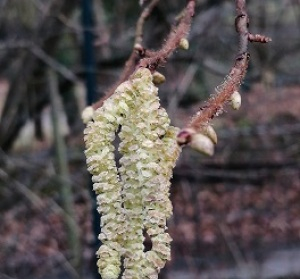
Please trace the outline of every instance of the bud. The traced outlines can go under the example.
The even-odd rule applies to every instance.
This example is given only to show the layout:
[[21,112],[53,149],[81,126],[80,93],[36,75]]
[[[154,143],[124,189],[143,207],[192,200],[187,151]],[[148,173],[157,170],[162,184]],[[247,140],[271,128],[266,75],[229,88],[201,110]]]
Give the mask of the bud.
[[231,100],[230,98],[232,108],[236,110],[238,110],[241,106],[241,96],[239,92],[238,91],[234,91],[232,95],[231,96]]
[[86,124],[91,120],[92,120],[94,112],[94,110],[92,106],[89,106],[85,108],[82,112],[81,118],[82,118],[84,124]]
[[193,135],[197,132],[192,128],[187,128],[182,130],[178,133],[177,138],[177,143],[181,146],[186,144],[190,142],[191,136],[192,135]]
[[134,46],[134,50],[138,51],[139,52],[143,52],[144,50],[144,49],[140,43],[136,43]]
[[184,50],[190,49],[189,48],[189,42],[186,38],[182,38],[179,43],[179,48],[183,49]]
[[155,85],[159,85],[165,82],[165,80],[166,80],[164,75],[156,71],[155,71],[152,76],[153,76],[153,82]]
[[192,148],[201,153],[205,155],[212,156],[214,152],[214,144],[212,140],[208,137],[207,136],[200,133],[195,134],[191,135],[191,140],[189,144],[191,148]]
[[217,144],[217,135],[214,129],[211,125],[210,125],[206,126],[206,127],[203,132],[205,136],[206,135],[214,144]]

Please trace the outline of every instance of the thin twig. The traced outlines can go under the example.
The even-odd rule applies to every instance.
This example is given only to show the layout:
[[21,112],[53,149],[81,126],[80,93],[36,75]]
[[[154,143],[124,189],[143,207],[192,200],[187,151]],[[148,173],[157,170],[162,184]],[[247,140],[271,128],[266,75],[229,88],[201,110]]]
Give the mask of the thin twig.
[[0,51],[10,49],[26,49],[28,50],[46,64],[55,71],[61,75],[66,79],[73,82],[77,82],[78,80],[77,76],[69,69],[67,67],[60,63],[49,55],[40,47],[36,44],[31,41],[25,40],[19,40],[17,41],[13,40],[9,40],[7,41],[0,41]]
[[112,95],[113,95],[117,87],[123,82],[128,79],[135,69],[137,64],[139,60],[145,56],[145,50],[142,45],[143,41],[143,30],[144,24],[146,20],[149,16],[159,1],[160,0],[152,0],[144,9],[139,18],[137,22],[135,36],[134,46],[130,56],[126,62],[123,70],[118,81],[108,90],[104,97],[97,102],[92,105],[94,109],[96,109],[102,106],[103,102],[107,99]]
[[142,45],[143,43],[143,30],[144,24],[146,20],[149,16],[156,5],[158,4],[159,0],[152,0],[148,6],[144,9],[137,22],[135,36],[135,43],[134,45],[138,44]]
[[73,82],[77,82],[78,80],[77,76],[70,70],[66,67],[50,56],[41,48],[36,45],[33,45],[29,50],[37,57],[50,67],[52,69],[60,74],[66,79]]
[[40,1],[32,0],[31,1],[32,3],[39,12],[45,17],[51,17],[49,16],[55,17],[64,25],[68,28],[79,33],[80,32],[82,32],[82,27],[78,25],[63,14],[51,14],[49,10],[49,4],[48,6]]
[[146,51],[146,58],[142,59],[139,64],[140,67],[146,67],[154,71],[158,67],[163,65],[166,63],[167,59],[178,47],[180,43],[181,39],[186,37],[190,29],[191,21],[195,11],[195,1],[189,0],[187,5],[177,27],[174,28],[170,33],[166,41],[160,50],[154,52]]
[[9,49],[15,49],[30,48],[32,46],[32,42],[27,40],[17,40],[19,41],[13,40],[8,40],[4,41],[0,41],[0,51]]
[[224,106],[230,99],[232,94],[239,89],[247,70],[249,60],[248,45],[249,41],[254,42],[266,43],[271,41],[271,38],[258,34],[254,35],[250,33],[248,29],[249,23],[249,17],[246,8],[246,0],[236,0],[236,11],[237,15],[235,21],[235,27],[239,37],[239,42],[238,53],[236,57],[235,62],[229,73],[225,78],[224,82],[216,88],[216,93],[211,95],[210,99],[206,102],[205,106],[199,109],[199,110],[186,127],[179,132],[178,137],[178,144],[182,145],[187,144],[192,140],[192,135],[204,129],[213,118],[219,115],[223,112]]

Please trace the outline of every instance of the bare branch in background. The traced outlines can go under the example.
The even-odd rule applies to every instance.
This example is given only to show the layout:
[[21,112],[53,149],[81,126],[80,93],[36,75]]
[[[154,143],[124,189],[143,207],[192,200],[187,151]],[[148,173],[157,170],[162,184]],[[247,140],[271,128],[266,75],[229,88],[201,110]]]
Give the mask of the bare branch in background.
[[65,79],[73,82],[77,82],[78,80],[77,76],[70,70],[66,67],[53,58],[44,51],[43,50],[43,49],[35,45],[33,45],[30,49],[31,52],[37,57],[50,67],[52,69],[56,72],[62,75]]
[[[0,132],[1,136],[0,141],[0,147],[7,151],[10,148],[19,131],[27,120],[29,115],[28,114],[27,102],[23,102],[27,97],[29,84],[34,77],[36,73],[42,74],[44,70],[43,64],[39,63],[39,58],[32,58],[32,53],[28,52],[21,56],[19,69],[15,72],[11,80],[11,86],[8,95],[11,97],[6,100],[2,113],[0,127]],[[60,39],[56,32],[61,29],[61,23],[54,17],[50,17],[46,16],[41,19],[33,36],[32,41],[42,49],[48,56],[52,55]],[[61,1],[55,0],[50,3],[47,11],[49,15],[62,14],[68,16],[73,12],[77,4],[77,1]],[[43,105],[45,102],[40,103],[40,99],[33,102],[31,110]]]

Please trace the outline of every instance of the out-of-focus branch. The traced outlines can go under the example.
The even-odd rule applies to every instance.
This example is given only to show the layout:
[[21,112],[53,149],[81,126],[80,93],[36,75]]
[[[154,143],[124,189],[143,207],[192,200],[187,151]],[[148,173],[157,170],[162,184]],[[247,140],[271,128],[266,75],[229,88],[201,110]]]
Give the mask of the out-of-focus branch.
[[13,40],[7,40],[5,41],[1,41],[0,44],[0,50],[20,49],[24,48],[28,48],[32,46],[32,42],[27,40],[17,40],[19,41]]
[[49,16],[57,18],[58,20],[68,28],[79,33],[80,32],[82,32],[82,27],[77,24],[61,13],[55,14],[57,13],[51,13],[51,10],[49,10],[49,4],[42,3],[41,1],[33,0],[31,0],[31,2],[40,13],[44,16]]
[[77,76],[70,70],[66,67],[53,58],[49,55],[41,48],[36,45],[35,45],[30,48],[30,51],[37,57],[50,67],[51,69],[60,74],[66,79],[73,82],[77,82],[78,80]]
[[45,52],[42,48],[30,41],[24,40],[17,41],[11,40],[8,41],[0,42],[0,50],[15,49],[21,49],[23,48],[28,50],[46,64],[55,71],[60,74],[66,79],[73,82],[77,82],[78,80],[77,76],[70,70],[62,64],[60,63]]
[[[11,147],[19,131],[26,121],[28,117],[28,103],[23,101],[27,98],[27,90],[31,79],[33,79],[36,73],[42,74],[44,71],[43,63],[39,63],[39,59],[36,57],[32,57],[32,53],[27,52],[22,55],[20,62],[20,66],[18,70],[14,72],[14,75],[11,80],[11,86],[8,93],[10,97],[6,101],[2,113],[0,125],[0,147],[7,151]],[[61,23],[54,17],[43,17],[38,23],[38,27],[31,40],[40,47],[43,51],[49,55],[53,54],[54,51],[60,38],[57,34],[57,30],[60,30],[62,27]],[[50,2],[47,11],[49,15],[62,14],[69,17],[75,9],[78,1],[68,0],[64,1],[54,0]],[[33,109],[37,109],[40,104],[41,103],[35,102],[31,105]]]
[[63,208],[66,213],[65,223],[67,231],[68,237],[69,249],[71,250],[73,258],[72,263],[76,270],[79,270],[81,266],[81,256],[80,234],[79,229],[75,221],[75,212],[73,202],[73,198],[69,172],[68,167],[66,145],[61,132],[60,122],[58,117],[59,105],[59,98],[58,79],[56,75],[53,70],[48,70],[47,74],[51,107],[52,122],[53,126],[53,130],[56,158],[56,167],[60,183],[59,187],[61,200],[62,200]]

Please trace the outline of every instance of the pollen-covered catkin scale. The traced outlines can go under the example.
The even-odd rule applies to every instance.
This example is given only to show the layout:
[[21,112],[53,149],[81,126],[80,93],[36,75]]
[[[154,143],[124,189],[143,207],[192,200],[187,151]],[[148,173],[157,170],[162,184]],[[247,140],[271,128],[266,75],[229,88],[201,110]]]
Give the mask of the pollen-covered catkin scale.
[[[88,169],[93,176],[94,190],[97,194],[98,210],[102,214],[101,221],[102,228],[99,237],[103,244],[97,253],[99,257],[98,266],[103,279],[113,279],[118,278],[120,271],[121,257],[123,257],[124,272],[122,277],[126,279],[157,278],[159,271],[170,258],[170,245],[171,239],[166,230],[166,221],[172,213],[172,207],[169,197],[170,180],[175,163],[180,151],[176,141],[177,129],[171,126],[167,113],[160,105],[156,87],[153,82],[153,76],[148,69],[140,68],[125,82],[118,87],[113,95],[104,102],[102,107],[92,113],[93,120],[88,122],[85,132],[86,153]],[[117,131],[120,131],[118,135],[121,141],[118,148],[121,155],[119,169],[116,165],[113,142]],[[150,251],[144,252],[144,232],[153,240],[153,247]]]

